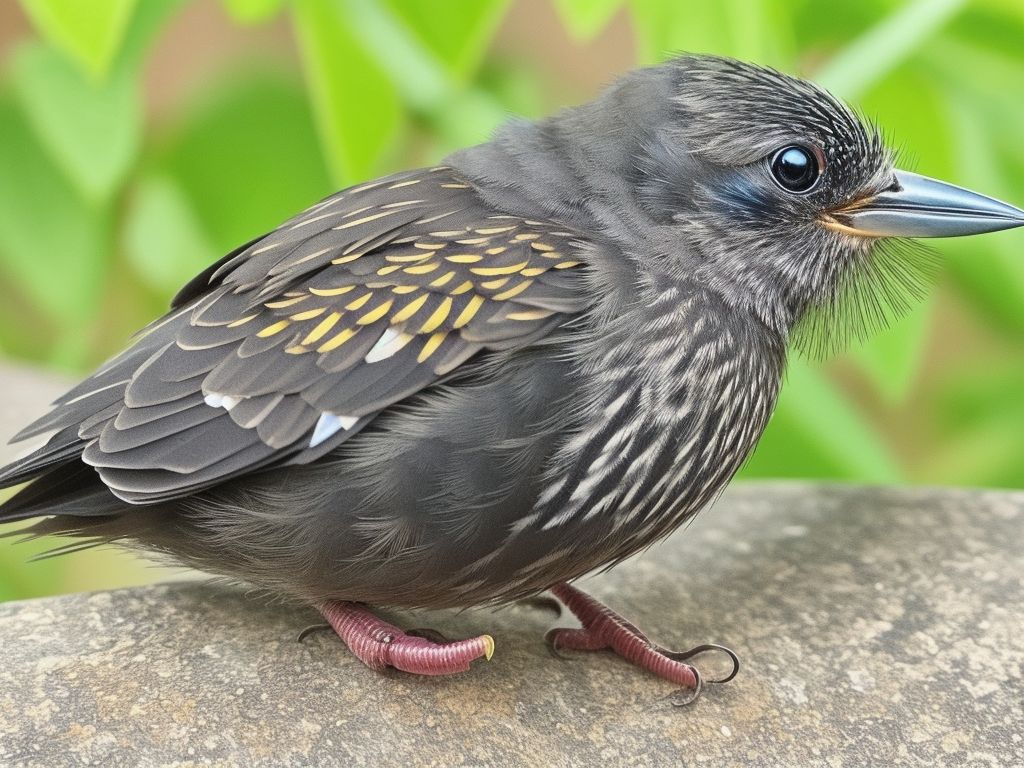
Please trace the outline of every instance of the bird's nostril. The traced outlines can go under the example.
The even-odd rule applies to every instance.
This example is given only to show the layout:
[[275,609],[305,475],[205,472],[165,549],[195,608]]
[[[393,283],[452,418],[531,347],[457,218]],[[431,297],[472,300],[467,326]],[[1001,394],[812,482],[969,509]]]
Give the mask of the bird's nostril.
[[899,192],[903,190],[898,178],[894,177],[891,185],[882,191],[886,192]]

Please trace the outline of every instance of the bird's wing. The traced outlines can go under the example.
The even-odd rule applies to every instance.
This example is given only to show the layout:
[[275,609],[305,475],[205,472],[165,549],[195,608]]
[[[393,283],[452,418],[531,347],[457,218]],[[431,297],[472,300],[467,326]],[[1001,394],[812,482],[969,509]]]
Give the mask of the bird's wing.
[[588,305],[580,278],[584,247],[577,235],[555,224],[495,213],[449,168],[401,174],[338,193],[222,260],[187,285],[176,298],[172,312],[149,328],[135,343],[58,401],[53,411],[21,433],[18,439],[57,429],[47,446],[0,475],[0,485],[32,476],[80,453],[116,495],[135,504],[181,497],[245,472],[272,465],[309,462],[331,450],[367,424],[381,410],[445,377],[478,351],[528,344]]

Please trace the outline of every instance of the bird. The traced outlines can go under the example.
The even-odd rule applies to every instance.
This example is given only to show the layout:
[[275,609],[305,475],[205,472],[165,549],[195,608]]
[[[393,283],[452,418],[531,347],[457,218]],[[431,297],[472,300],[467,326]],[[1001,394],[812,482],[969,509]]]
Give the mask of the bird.
[[695,697],[705,681],[691,657],[727,648],[708,644],[671,652],[573,583],[588,573],[615,565],[667,536],[712,503],[754,450],[771,416],[792,351],[841,342],[853,327],[899,309],[926,271],[906,243],[913,238],[968,235],[1024,226],[1024,210],[899,168],[879,129],[819,86],[770,68],[721,57],[686,54],[626,74],[591,101],[536,121],[511,119],[485,143],[456,151],[438,166],[400,172],[343,189],[224,256],[182,287],[163,315],[13,439],[49,437],[41,448],[0,470],[0,488],[28,483],[0,508],[0,522],[25,521],[21,534],[72,536],[64,552],[110,542],[143,550],[313,606],[366,666],[431,676],[463,672],[495,651],[492,635],[453,640],[405,630],[375,614],[377,608],[459,608],[504,604],[551,592],[582,625],[552,630],[547,641],[555,651],[608,649]]

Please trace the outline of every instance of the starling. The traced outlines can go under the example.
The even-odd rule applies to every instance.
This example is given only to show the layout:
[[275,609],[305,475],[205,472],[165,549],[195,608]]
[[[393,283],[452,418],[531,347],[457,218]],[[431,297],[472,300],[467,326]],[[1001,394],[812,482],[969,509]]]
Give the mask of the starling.
[[904,239],[972,234],[1024,226],[1024,210],[897,168],[878,132],[824,89],[769,69],[712,56],[685,56],[625,76],[592,102],[539,121],[507,123],[488,143],[455,152],[442,166],[399,173],[337,192],[269,233],[233,250],[183,287],[165,314],[14,439],[51,434],[45,446],[0,471],[0,488],[32,481],[0,508],[0,522],[39,518],[25,532],[79,537],[65,551],[110,541],[135,546],[314,605],[354,653],[369,666],[433,675],[462,671],[495,647],[489,635],[455,641],[406,632],[374,615],[367,606],[442,608],[505,603],[551,590],[583,624],[549,634],[553,649],[608,649],[696,694],[702,677],[686,658],[713,645],[678,653],[666,650],[569,582],[628,557],[672,532],[712,501],[751,453],[772,414],[789,348],[802,338],[834,339],[855,316],[870,318],[914,288],[918,261]]

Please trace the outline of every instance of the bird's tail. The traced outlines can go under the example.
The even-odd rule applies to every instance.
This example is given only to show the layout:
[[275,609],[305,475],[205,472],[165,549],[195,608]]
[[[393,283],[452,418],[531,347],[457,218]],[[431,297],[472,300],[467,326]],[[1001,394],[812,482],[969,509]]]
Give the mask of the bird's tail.
[[9,523],[46,515],[56,514],[83,517],[115,514],[124,503],[120,503],[100,480],[94,469],[77,459],[71,462],[59,464],[35,475],[30,483],[0,506],[0,523]]
[[0,487],[6,487],[27,479],[32,481],[0,506],[0,524],[36,521],[28,525],[14,526],[7,530],[0,530],[0,538],[30,540],[52,535],[69,536],[74,540],[33,556],[33,560],[68,554],[123,539],[123,512],[130,506],[114,496],[100,480],[95,470],[81,461],[76,455],[63,462],[54,455],[52,463],[40,471],[28,472],[18,468],[21,461],[0,470]]

